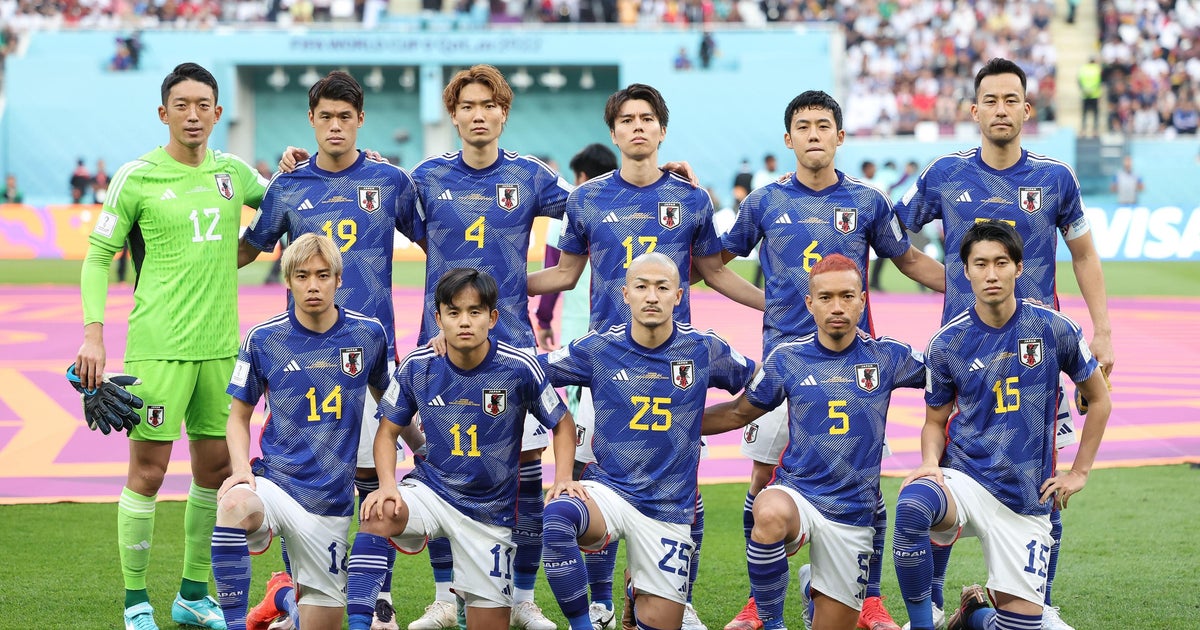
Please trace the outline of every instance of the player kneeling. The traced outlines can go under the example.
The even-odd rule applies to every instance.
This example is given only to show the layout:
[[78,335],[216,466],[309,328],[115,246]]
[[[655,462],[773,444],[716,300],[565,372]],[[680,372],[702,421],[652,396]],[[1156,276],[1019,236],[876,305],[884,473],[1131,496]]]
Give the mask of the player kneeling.
[[[307,233],[296,239],[283,255],[282,270],[295,301],[289,310],[251,329],[243,341],[228,390],[233,397],[226,435],[234,473],[220,487],[216,523],[212,539],[213,569],[228,630],[245,630],[251,573],[250,554],[265,551],[275,534],[285,538],[296,587],[285,576],[272,579],[276,607],[308,630],[340,629],[344,612],[349,529],[354,509],[354,478],[363,399],[368,393],[378,399],[388,382],[387,339],[380,321],[336,306],[334,297],[341,280],[342,258],[336,246],[326,237]],[[271,413],[261,435],[262,457],[249,460],[249,424],[255,404],[265,393]],[[271,619],[254,621],[251,628],[266,628]]]

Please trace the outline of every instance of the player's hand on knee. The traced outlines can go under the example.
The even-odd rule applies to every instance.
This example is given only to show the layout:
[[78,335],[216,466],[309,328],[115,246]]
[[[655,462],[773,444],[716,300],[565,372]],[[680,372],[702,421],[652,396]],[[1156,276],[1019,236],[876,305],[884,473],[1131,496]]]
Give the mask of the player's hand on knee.
[[361,519],[365,521],[373,519],[383,519],[387,517],[393,517],[398,515],[403,504],[403,500],[397,487],[393,486],[389,488],[380,488],[368,494],[361,507]]
[[76,370],[76,366],[72,364],[67,370],[66,377],[69,383],[80,393],[83,404],[85,421],[92,430],[100,430],[105,436],[114,431],[119,432],[123,430],[128,434],[142,420],[135,410],[144,407],[144,401],[139,397],[127,391],[124,387],[140,384],[140,380],[133,376],[117,373],[104,373],[99,386],[95,388],[86,388]]
[[940,466],[934,465],[927,465],[923,464],[905,478],[902,483],[901,489],[916,480],[922,478],[932,478],[939,486],[944,487],[944,480]]
[[568,481],[556,482],[550,487],[546,494],[544,503],[547,504],[553,500],[565,494],[566,496],[586,501],[591,499],[585,487],[577,481],[573,480]]
[[297,164],[302,161],[310,157],[309,152],[303,148],[288,146],[284,151],[278,165],[280,171],[284,173],[289,173],[295,170]]
[[228,491],[238,485],[243,484],[248,485],[250,490],[256,490],[256,485],[254,476],[252,471],[248,470],[234,470],[230,476],[223,482],[218,491],[217,498],[219,502]]

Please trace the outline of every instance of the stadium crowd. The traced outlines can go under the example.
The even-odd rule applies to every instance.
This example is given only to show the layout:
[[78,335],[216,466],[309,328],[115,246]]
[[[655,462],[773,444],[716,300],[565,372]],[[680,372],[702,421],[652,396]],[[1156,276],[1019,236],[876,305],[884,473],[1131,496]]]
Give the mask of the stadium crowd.
[[1099,13],[1100,58],[1108,109],[1107,131],[1134,135],[1165,134],[1196,134],[1200,119],[1196,101],[1196,85],[1200,75],[1200,50],[1194,45],[1200,32],[1200,7],[1195,2],[1103,0]]

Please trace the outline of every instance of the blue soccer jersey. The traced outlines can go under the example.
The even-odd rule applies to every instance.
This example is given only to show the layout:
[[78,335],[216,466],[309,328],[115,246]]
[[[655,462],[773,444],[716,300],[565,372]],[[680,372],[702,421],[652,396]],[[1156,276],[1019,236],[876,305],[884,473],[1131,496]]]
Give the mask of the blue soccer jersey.
[[344,267],[341,286],[336,293],[336,302],[379,319],[384,326],[390,356],[395,357],[395,322],[392,298],[392,264],[396,229],[411,239],[415,220],[421,214],[414,184],[405,171],[393,165],[369,159],[361,151],[357,161],[347,169],[334,173],[317,168],[315,157],[298,165],[293,173],[279,173],[272,179],[257,213],[245,233],[245,241],[261,251],[271,251],[285,233],[291,240],[305,233],[324,234],[332,239],[342,252]]
[[1060,371],[1076,383],[1088,379],[1097,366],[1078,325],[1057,311],[1019,301],[1014,316],[1001,328],[993,328],[980,321],[974,307],[960,313],[934,335],[927,350],[928,383],[925,398],[928,405],[937,407],[956,402],[957,411],[950,420],[942,466],[965,472],[1017,514],[1049,514],[1052,505],[1038,503],[1040,485],[1054,474]]
[[265,393],[270,412],[260,437],[261,457],[252,461],[252,472],[276,483],[310,513],[329,516],[351,516],[354,511],[354,479],[364,399],[369,395],[368,385],[381,391],[387,388],[389,363],[383,326],[377,319],[339,307],[338,320],[328,331],[318,334],[300,325],[290,310],[250,329],[242,344],[227,393],[253,406]]
[[[904,254],[910,247],[909,239],[895,215],[888,197],[877,189],[838,171],[838,184],[814,192],[793,176],[784,183],[773,182],[754,191],[741,204],[735,224],[722,238],[725,249],[739,256],[747,256],[761,240],[759,258],[766,280],[766,306],[763,322],[764,357],[779,343],[814,333],[816,326],[805,304],[811,268],[825,256],[836,253],[846,256],[858,265],[865,292],[870,246],[880,257],[891,258]],[[869,300],[858,327],[873,331]]]
[[733,393],[744,387],[754,373],[755,363],[741,356],[716,334],[696,331],[689,325],[677,323],[671,337],[656,349],[645,348],[633,340],[626,325],[614,326],[604,333],[593,332],[552,353],[537,356],[555,386],[577,385],[590,386],[596,418],[591,445],[597,461],[585,469],[584,477],[606,485],[648,517],[671,523],[692,523],[694,519],[702,418],[708,387],[717,387]]
[[463,514],[477,522],[508,527],[515,525],[519,460],[526,414],[531,414],[548,430],[556,426],[567,410],[533,356],[493,338],[486,358],[475,368],[465,371],[458,368],[445,356],[438,356],[427,346],[410,353],[397,369],[393,381],[379,404],[379,416],[400,425],[408,425],[419,412],[427,444],[427,456],[416,459],[415,469],[407,476],[423,482]]
[[1015,280],[1017,299],[1032,298],[1057,308],[1056,280],[1056,255],[1059,232],[1068,241],[1085,235],[1090,228],[1083,209],[1078,181],[1070,167],[1061,162],[1023,150],[1017,163],[1004,170],[995,170],[983,162],[979,148],[942,156],[929,165],[896,206],[898,216],[910,230],[918,230],[935,219],[942,219],[945,232],[945,266],[947,279],[942,321],[943,325],[974,304],[975,300],[959,251],[964,234],[978,221],[989,219],[1001,220],[1013,226],[1024,241],[1023,274]]
[[762,371],[745,393],[749,403],[768,411],[788,400],[790,438],[775,474],[775,482],[796,490],[806,497],[825,517],[836,522],[857,526],[871,526],[874,518],[885,428],[892,390],[903,387],[924,388],[926,375],[922,357],[907,344],[888,338],[862,340],[856,337],[849,347],[837,353],[822,346],[814,334],[776,346],[765,359]]
[[618,170],[585,182],[570,196],[559,247],[564,252],[589,256],[591,265],[591,330],[603,331],[628,321],[630,312],[622,293],[626,270],[634,258],[647,252],[659,252],[676,262],[684,291],[682,302],[674,310],[675,321],[690,322],[689,281],[692,258],[720,253],[722,247],[712,223],[713,207],[707,192],[675,174],[665,174],[654,183],[644,187],[632,185],[621,178]]
[[487,271],[501,288],[497,308],[501,316],[493,332],[496,339],[523,348],[533,348],[536,344],[529,313],[527,290],[527,272],[529,245],[534,218],[540,216],[561,218],[572,187],[549,167],[535,158],[501,150],[498,160],[486,169],[474,169],[466,164],[459,153],[449,153],[427,159],[413,169],[413,177],[424,205],[425,215],[417,225],[416,240],[425,240],[427,253],[425,305],[418,343],[423,344],[440,332],[434,317],[436,310],[433,290],[440,277],[452,268],[467,267]]

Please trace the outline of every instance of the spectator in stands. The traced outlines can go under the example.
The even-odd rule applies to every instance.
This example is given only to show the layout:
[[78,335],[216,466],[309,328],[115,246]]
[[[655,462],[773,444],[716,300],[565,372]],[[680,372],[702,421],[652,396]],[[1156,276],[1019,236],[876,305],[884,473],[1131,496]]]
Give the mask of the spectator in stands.
[[1115,174],[1110,186],[1110,191],[1116,194],[1118,206],[1135,207],[1138,202],[1138,196],[1144,189],[1144,181],[1133,171],[1132,156],[1126,155],[1123,159],[1122,169]]
[[1100,100],[1103,94],[1102,83],[1102,69],[1097,58],[1093,55],[1078,69],[1078,82],[1082,97],[1081,133],[1086,133],[1088,118],[1090,114],[1092,124],[1091,135],[1095,136],[1099,134],[1099,108]]
[[106,171],[105,163],[103,159],[97,159],[96,166],[96,173],[91,177],[92,202],[98,204],[103,204],[106,198],[109,181],[109,176]]
[[776,157],[773,154],[769,153],[764,156],[764,168],[754,174],[751,185],[751,190],[759,188],[778,179],[783,174],[778,170]]
[[23,199],[23,193],[18,189],[17,179],[14,174],[10,173],[6,175],[5,184],[5,188],[0,191],[0,204],[13,203],[22,203]]
[[1195,135],[1200,124],[1200,112],[1198,112],[1194,101],[1194,95],[1190,90],[1181,97],[1171,116],[1171,126],[1177,134],[1191,135]]

